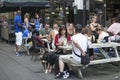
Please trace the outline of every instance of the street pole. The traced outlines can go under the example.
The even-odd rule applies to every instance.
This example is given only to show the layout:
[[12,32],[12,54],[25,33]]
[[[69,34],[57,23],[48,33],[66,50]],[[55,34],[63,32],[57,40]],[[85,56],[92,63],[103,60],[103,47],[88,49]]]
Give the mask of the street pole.
[[83,5],[83,17],[84,15],[83,20],[83,27],[85,27],[86,23],[86,0],[84,0]]
[[85,26],[87,21],[86,20],[86,0],[74,0],[74,8],[78,8],[77,9],[76,13],[74,13],[74,24],[80,24],[84,27]]
[[104,22],[103,26],[106,27],[106,8],[107,4],[106,6],[106,0],[104,0]]
[[51,16],[50,22],[51,27],[53,24],[54,19],[53,21],[54,9],[54,0],[51,0],[51,6],[50,13],[51,11],[50,15],[51,14],[50,18]]

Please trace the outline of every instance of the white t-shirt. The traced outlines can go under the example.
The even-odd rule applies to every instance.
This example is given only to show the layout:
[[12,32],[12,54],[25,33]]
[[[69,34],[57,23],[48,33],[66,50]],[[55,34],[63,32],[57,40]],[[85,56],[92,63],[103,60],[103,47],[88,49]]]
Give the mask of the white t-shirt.
[[[72,41],[73,41],[79,45],[80,45],[83,51],[86,52],[87,51],[88,41],[85,35],[84,35],[80,33],[77,34],[72,36]],[[76,54],[80,56],[81,56],[81,52],[72,42],[72,47]],[[72,52],[73,58],[77,61],[81,61],[80,57],[76,56],[72,50]]]
[[103,37],[109,36],[109,34],[103,31],[101,31],[103,32],[99,34],[98,42],[100,42],[105,38]]
[[63,45],[67,45],[67,38],[65,36],[61,36],[58,40],[58,42],[63,43]]

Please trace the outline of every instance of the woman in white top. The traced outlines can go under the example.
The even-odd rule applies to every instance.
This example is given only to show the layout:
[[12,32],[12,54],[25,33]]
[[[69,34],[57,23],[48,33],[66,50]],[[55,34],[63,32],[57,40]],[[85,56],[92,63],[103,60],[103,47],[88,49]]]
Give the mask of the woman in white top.
[[97,30],[96,30],[99,35],[98,38],[97,42],[99,43],[103,41],[105,37],[108,37],[109,35],[107,32],[103,31],[101,27],[98,27]]
[[59,27],[59,32],[55,37],[55,42],[54,43],[56,47],[59,46],[67,45],[67,41],[68,43],[71,39],[69,35],[67,34],[67,30],[65,26],[66,25],[61,25],[60,29]]
[[[57,50],[57,46],[62,46],[67,44],[67,41],[70,41],[70,36],[67,35],[67,30],[65,26],[64,25],[60,26],[60,28],[58,34],[55,35],[56,31],[54,30],[50,33],[54,32],[54,36],[52,36],[52,39],[54,39],[52,44],[56,45],[55,46],[56,51]],[[55,63],[57,57],[56,54],[53,53],[49,58],[48,63],[49,61],[48,68],[49,73],[50,73],[53,67],[53,66]],[[63,52],[63,50],[58,50],[60,51],[55,53],[62,54]],[[54,27],[55,29],[55,24]],[[53,35],[53,34],[52,33],[52,35]]]

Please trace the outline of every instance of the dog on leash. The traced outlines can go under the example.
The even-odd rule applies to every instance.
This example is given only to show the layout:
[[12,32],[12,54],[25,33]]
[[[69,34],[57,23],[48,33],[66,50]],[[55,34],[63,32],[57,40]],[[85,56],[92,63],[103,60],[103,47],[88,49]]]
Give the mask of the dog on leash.
[[53,66],[55,63],[57,57],[56,56],[55,52],[47,52],[49,53],[45,53],[42,58],[41,61],[42,59],[42,63],[44,67],[45,71],[45,73],[51,73],[53,68]]
[[48,62],[48,54],[50,54],[43,49],[35,50],[32,46],[29,50],[31,56],[31,60],[35,61],[40,60],[43,66],[45,72],[47,69],[47,67],[49,63]]

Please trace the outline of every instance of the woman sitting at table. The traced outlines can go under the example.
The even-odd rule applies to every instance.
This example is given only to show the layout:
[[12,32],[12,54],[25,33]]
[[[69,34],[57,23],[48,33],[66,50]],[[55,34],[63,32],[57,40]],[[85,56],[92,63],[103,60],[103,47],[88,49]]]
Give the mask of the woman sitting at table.
[[[55,36],[55,42],[56,50],[56,54],[62,55],[60,54],[65,54],[67,52],[64,50],[58,49],[58,46],[64,46],[68,44],[66,43],[71,41],[71,40],[70,36],[67,34],[67,30],[65,26],[66,25],[61,25],[59,29],[59,33]],[[57,60],[55,64],[55,74],[57,74],[59,69],[58,61],[58,57]]]
[[50,57],[49,55],[48,62],[49,63],[48,70],[49,74],[50,73],[52,69],[54,64],[55,64],[55,72],[56,74],[56,70],[60,70],[58,68],[58,63],[57,59],[58,59],[57,55],[56,54],[59,54],[63,54],[63,50],[61,50],[57,48],[58,46],[62,46],[67,45],[67,41],[70,41],[70,37],[71,36],[67,35],[67,30],[65,26],[63,25],[61,25],[59,29],[59,31],[57,35],[55,37],[54,45],[56,46],[56,52],[54,53],[56,53],[55,55],[53,52]]
[[[103,42],[108,42],[108,39],[107,39],[109,36],[109,34],[103,30],[101,26],[99,26],[96,30],[99,36],[98,37],[97,43],[98,41],[98,43]],[[105,39],[105,37],[106,37],[106,38]]]
[[57,49],[58,46],[63,46],[67,45],[67,41],[68,43],[71,39],[69,35],[67,35],[67,30],[65,26],[66,25],[61,25],[60,29],[59,27],[59,32],[55,37],[55,43],[54,43]]

